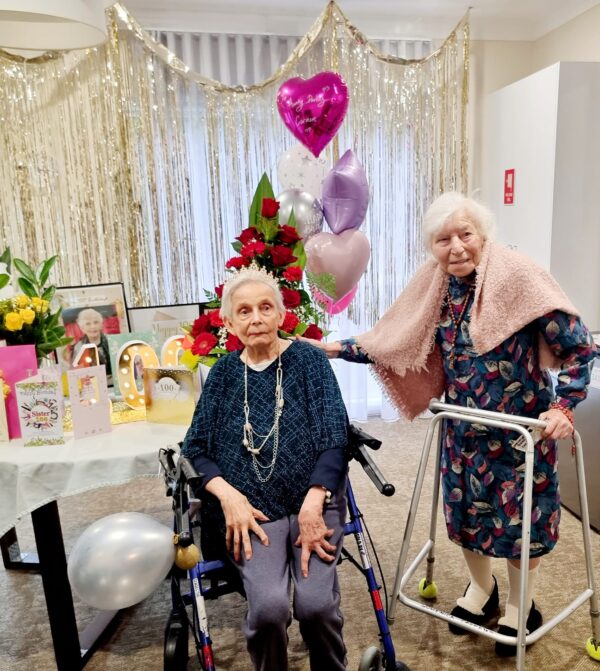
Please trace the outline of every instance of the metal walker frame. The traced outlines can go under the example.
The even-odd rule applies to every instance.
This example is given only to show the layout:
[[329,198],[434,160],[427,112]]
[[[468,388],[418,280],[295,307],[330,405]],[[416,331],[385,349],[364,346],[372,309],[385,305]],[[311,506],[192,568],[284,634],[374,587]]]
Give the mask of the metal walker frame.
[[[587,653],[595,660],[600,660],[600,645],[599,606],[594,573],[585,476],[581,439],[578,433],[574,432],[575,455],[587,576],[587,588],[556,615],[531,634],[526,634],[526,617],[525,602],[527,591],[528,571],[521,571],[518,628],[516,637],[502,635],[488,628],[474,624],[409,597],[403,591],[422,561],[427,556],[426,578],[421,581],[420,591],[430,585],[433,599],[437,591],[433,578],[436,527],[440,485],[440,466],[442,443],[444,437],[443,424],[439,431],[429,538],[409,567],[405,570],[408,552],[432,442],[436,427],[445,420],[457,420],[510,430],[520,435],[525,441],[525,448],[514,447],[525,452],[525,479],[522,511],[531,511],[534,461],[534,442],[530,433],[525,427],[544,428],[546,423],[537,419],[457,406],[433,401],[429,408],[434,414],[426,435],[399,556],[393,591],[390,598],[388,617],[390,623],[394,621],[396,599],[412,608],[458,626],[468,631],[517,648],[516,671],[524,671],[526,646],[532,644],[565,619],[589,599],[592,631],[592,636],[586,642]],[[522,515],[522,535],[521,556],[529,557],[531,526],[531,514]]]

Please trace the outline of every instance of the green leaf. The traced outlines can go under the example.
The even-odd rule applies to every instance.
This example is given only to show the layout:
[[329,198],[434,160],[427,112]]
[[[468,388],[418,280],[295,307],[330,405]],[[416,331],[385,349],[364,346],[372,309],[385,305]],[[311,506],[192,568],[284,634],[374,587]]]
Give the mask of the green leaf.
[[48,279],[50,271],[58,259],[58,255],[55,255],[43,262],[41,272],[39,273],[38,280],[40,287],[43,287],[46,283]]
[[304,269],[306,265],[307,259],[306,253],[304,247],[302,240],[299,240],[294,246],[292,250],[293,256],[297,257],[297,261],[292,265],[297,265]]
[[336,295],[336,284],[335,277],[329,273],[313,273],[308,270],[306,274],[310,286],[313,286],[330,297],[334,298]]
[[[29,280],[24,277],[20,277],[18,280],[19,287],[20,287],[24,294],[30,297],[36,296],[37,294],[35,287]],[[17,260],[15,259],[15,265]]]
[[260,216],[260,223],[256,226],[258,231],[264,234],[265,242],[269,243],[273,241],[277,235],[279,228],[276,218],[270,219]]
[[48,320],[47,322],[47,326],[48,328],[52,328],[58,324],[60,315],[60,311],[50,315]]
[[[249,227],[255,226],[259,231],[260,220],[264,218],[261,216],[262,207],[262,202],[264,198],[275,198],[274,193],[268,177],[264,172],[255,191],[249,213]],[[274,221],[278,222],[278,217],[274,217]]]
[[231,244],[236,253],[238,253],[239,254],[243,246],[241,242],[237,240],[231,243]]
[[304,333],[307,329],[309,325],[304,323],[300,323],[296,327],[293,332],[293,335],[303,335]]
[[4,251],[0,257],[0,263],[5,263],[7,267],[7,272],[10,273],[11,267],[10,269],[12,259],[10,249],[10,247],[6,247]]
[[15,258],[13,261],[16,269],[22,276],[28,280],[34,285],[37,283],[37,278],[35,273],[31,267],[21,259]]
[[0,274],[0,289],[4,288],[8,283],[10,280],[10,276],[7,274]]
[[54,296],[56,291],[56,287],[54,286],[48,286],[43,292],[41,298],[48,301],[51,301]]

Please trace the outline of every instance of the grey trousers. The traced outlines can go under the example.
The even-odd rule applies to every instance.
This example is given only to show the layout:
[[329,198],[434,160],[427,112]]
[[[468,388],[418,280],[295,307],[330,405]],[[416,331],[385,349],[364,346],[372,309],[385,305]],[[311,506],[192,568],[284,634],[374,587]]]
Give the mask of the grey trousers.
[[325,510],[324,517],[327,527],[335,530],[330,542],[336,545],[336,561],[326,563],[313,553],[310,558],[308,579],[302,576],[300,565],[301,549],[294,545],[299,533],[298,518],[294,515],[261,525],[269,539],[269,547],[263,546],[255,535],[251,533],[253,556],[248,562],[243,558],[235,564],[240,572],[247,596],[248,610],[243,623],[243,632],[247,641],[247,646],[256,671],[288,671],[287,649],[288,641],[287,629],[292,620],[289,607],[290,582],[294,587],[293,612],[299,623],[301,634],[309,650],[311,671],[341,671],[346,669],[346,650],[342,635],[343,617],[339,609],[340,597],[336,566],[342,546],[346,507],[345,486],[334,497]]

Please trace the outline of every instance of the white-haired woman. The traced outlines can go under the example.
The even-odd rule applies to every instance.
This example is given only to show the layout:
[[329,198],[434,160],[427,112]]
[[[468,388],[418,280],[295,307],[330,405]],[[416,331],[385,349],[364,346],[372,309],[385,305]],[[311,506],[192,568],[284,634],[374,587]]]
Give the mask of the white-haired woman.
[[336,564],[341,550],[346,509],[345,494],[347,415],[336,380],[326,356],[306,343],[279,339],[277,335],[286,313],[276,280],[265,272],[249,269],[241,271],[223,286],[221,315],[227,328],[243,342],[244,349],[221,358],[210,371],[182,450],[203,476],[200,494],[204,501],[201,511],[204,526],[217,523],[242,579],[249,606],[243,627],[254,669],[286,671],[290,582],[294,587],[294,614],[309,650],[311,670],[335,671],[346,668]]
[[[560,512],[556,439],[568,437],[573,429],[572,408],[585,398],[590,378],[588,363],[594,358],[594,344],[577,311],[551,276],[527,258],[492,242],[494,218],[487,208],[457,192],[442,194],[428,209],[423,222],[426,241],[433,257],[420,268],[401,295],[370,332],[348,340],[319,344],[329,356],[372,365],[398,408],[410,420],[425,409],[432,398],[443,395],[448,403],[540,418],[548,425],[536,446],[531,538],[527,628],[530,632],[542,625],[542,616],[532,600],[540,558],[553,548],[558,538]],[[452,613],[474,623],[485,624],[497,614],[499,606],[498,588],[492,572],[491,557],[507,558],[509,590],[499,632],[516,636],[519,594],[521,525],[519,521],[524,479],[522,453],[512,449],[510,433],[454,421],[447,426],[441,465],[444,510],[449,538],[462,547],[471,582]],[[496,653],[502,657],[516,654],[515,647],[496,642]],[[547,367],[559,367],[558,384],[554,393]],[[466,630],[450,625],[452,633],[465,634]]]
[[88,344],[92,344],[96,345],[100,364],[105,364],[107,375],[111,377],[111,368],[108,341],[103,331],[104,323],[103,315],[97,310],[93,308],[85,308],[80,310],[77,316],[76,323],[84,335],[72,345],[65,349],[65,357],[70,365],[73,363],[84,345]]

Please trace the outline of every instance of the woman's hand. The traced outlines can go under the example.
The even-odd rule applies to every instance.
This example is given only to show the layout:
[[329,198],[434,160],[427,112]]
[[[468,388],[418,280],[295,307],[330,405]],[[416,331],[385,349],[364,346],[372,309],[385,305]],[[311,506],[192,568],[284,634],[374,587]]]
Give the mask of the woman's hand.
[[304,502],[298,516],[299,528],[300,533],[294,545],[302,547],[301,558],[301,570],[303,577],[307,578],[309,573],[309,562],[311,553],[315,552],[322,560],[332,562],[335,558],[336,546],[327,541],[333,534],[335,530],[327,528],[323,518],[323,507],[326,492],[321,487],[311,487],[305,498]]
[[327,357],[331,359],[337,358],[342,348],[340,341],[324,342],[316,339],[308,338],[298,335],[297,334],[296,339],[301,341],[306,342],[322,350],[326,353]]
[[225,481],[222,477],[215,477],[206,484],[206,490],[218,498],[225,516],[226,528],[226,546],[228,551],[232,551],[235,560],[239,561],[243,549],[245,560],[250,560],[252,556],[252,550],[249,532],[255,533],[264,546],[269,546],[268,536],[258,523],[257,519],[264,522],[270,521],[266,515],[252,506],[244,495]]
[[539,419],[546,422],[546,427],[542,432],[542,437],[545,438],[556,439],[554,440],[568,438],[573,432],[573,427],[563,412],[555,408],[552,408],[539,415]]

